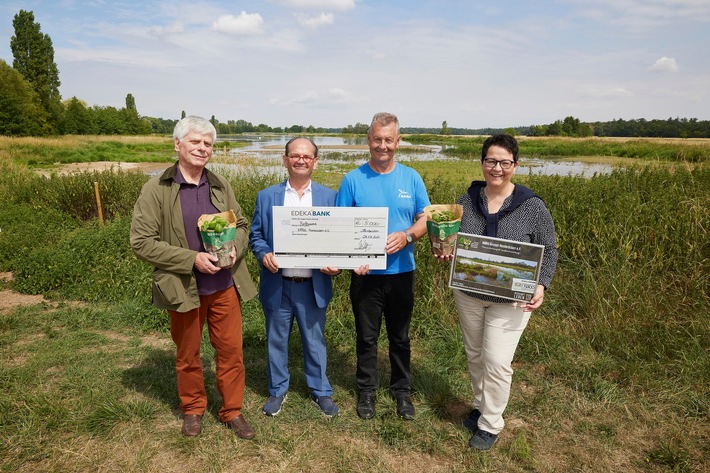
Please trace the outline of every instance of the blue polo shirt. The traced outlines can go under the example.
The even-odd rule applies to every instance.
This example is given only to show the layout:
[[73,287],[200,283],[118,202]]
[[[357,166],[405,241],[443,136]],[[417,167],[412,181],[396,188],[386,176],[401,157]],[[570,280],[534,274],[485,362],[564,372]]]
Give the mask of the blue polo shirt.
[[[398,231],[404,231],[412,225],[417,214],[421,213],[430,202],[425,186],[421,177],[414,169],[397,163],[392,171],[386,174],[378,174],[372,168],[366,163],[346,174],[337,193],[336,206],[347,207],[388,207],[388,234]],[[414,251],[414,245],[410,245],[397,252],[387,256],[387,268],[383,270],[371,270],[368,274],[398,274],[415,270]]]

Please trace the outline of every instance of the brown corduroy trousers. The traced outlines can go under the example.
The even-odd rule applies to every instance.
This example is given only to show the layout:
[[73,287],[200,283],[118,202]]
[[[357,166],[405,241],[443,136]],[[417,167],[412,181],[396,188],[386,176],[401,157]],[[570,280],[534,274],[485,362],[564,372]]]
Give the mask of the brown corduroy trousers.
[[242,316],[238,294],[234,286],[207,296],[200,296],[200,307],[187,312],[168,311],[171,321],[171,336],[177,347],[176,355],[177,387],[183,413],[202,415],[207,408],[207,398],[200,355],[200,347],[203,328],[206,320],[209,332],[210,341],[216,352],[216,380],[217,388],[222,398],[222,405],[219,411],[219,417],[222,422],[228,422],[239,415],[242,408],[245,385],[245,373],[242,346]]

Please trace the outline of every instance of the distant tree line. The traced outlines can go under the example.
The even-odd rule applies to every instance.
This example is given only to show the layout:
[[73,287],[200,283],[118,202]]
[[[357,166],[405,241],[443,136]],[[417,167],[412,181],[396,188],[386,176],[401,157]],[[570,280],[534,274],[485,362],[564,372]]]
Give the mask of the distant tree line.
[[401,127],[401,132],[407,134],[475,135],[490,135],[500,133],[528,136],[558,136],[581,137],[597,136],[602,137],[649,137],[672,138],[710,138],[710,121],[693,118],[675,118],[647,120],[642,118],[629,120],[617,119],[606,122],[582,122],[577,118],[570,116],[546,125],[536,125],[501,128],[481,128],[473,129],[448,127],[445,120],[440,128],[410,127]]
[[515,128],[522,134],[530,136],[569,136],[584,137],[588,136],[611,137],[647,137],[670,138],[710,138],[710,121],[703,121],[696,118],[669,118],[665,120],[656,119],[652,120],[640,119],[625,120],[620,119],[604,122],[593,122],[585,123],[571,116],[548,125],[535,125],[528,127]]

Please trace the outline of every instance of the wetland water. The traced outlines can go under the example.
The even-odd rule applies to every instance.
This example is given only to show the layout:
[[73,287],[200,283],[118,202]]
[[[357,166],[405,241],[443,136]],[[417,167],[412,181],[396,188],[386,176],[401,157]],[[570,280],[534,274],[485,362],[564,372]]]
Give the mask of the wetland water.
[[[517,174],[572,175],[581,175],[587,177],[597,174],[609,174],[613,168],[610,164],[582,162],[573,158],[538,159],[521,156]],[[220,141],[229,141],[246,142],[248,146],[227,150],[227,155],[249,155],[263,158],[265,162],[265,168],[281,167],[281,158],[285,145],[292,136],[255,136],[220,137]],[[367,137],[349,137],[315,136],[313,140],[320,148],[320,161],[324,163],[331,161],[341,161],[343,156],[361,156],[361,159],[352,160],[354,167],[363,163],[368,159]],[[397,152],[396,159],[404,162],[412,160],[439,160],[454,161],[458,158],[441,153],[442,147],[429,145],[413,145],[403,140]],[[219,144],[215,149],[215,156],[225,156],[224,152],[219,150]],[[221,163],[218,167],[231,168],[230,164]]]

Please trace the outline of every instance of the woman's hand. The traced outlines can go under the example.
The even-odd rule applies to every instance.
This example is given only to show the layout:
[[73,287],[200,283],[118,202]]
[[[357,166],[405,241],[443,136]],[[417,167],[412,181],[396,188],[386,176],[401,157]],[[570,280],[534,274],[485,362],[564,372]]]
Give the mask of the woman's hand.
[[442,261],[449,262],[453,260],[453,254],[445,255],[437,255],[433,253],[433,249],[432,251],[432,255],[437,259],[440,261]]
[[542,305],[544,297],[544,286],[538,284],[531,300],[526,304],[522,306],[524,312],[531,312],[535,309],[539,308]]

